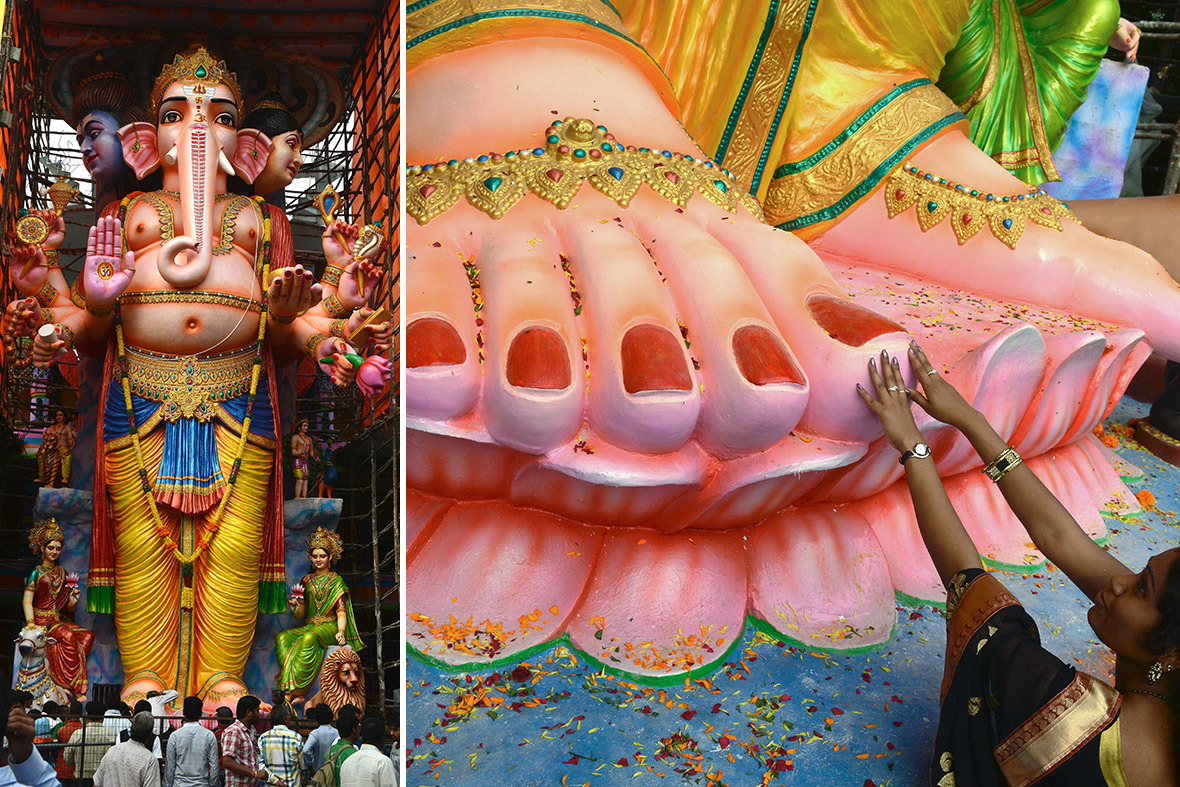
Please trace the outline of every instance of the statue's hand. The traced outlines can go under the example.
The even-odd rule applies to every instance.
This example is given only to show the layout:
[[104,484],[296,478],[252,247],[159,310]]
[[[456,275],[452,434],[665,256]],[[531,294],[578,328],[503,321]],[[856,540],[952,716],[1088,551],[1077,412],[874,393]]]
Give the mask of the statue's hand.
[[113,217],[101,217],[89,233],[83,278],[87,303],[94,307],[104,308],[112,305],[131,283],[135,272],[133,252],[122,253],[121,220]]
[[366,307],[355,311],[349,318],[346,329],[346,335],[363,350],[370,351],[384,355],[392,345],[393,339],[393,321],[372,324],[367,326],[364,333],[355,335],[362,323],[372,314],[374,310]]
[[335,636],[337,644],[342,646],[346,644],[346,639],[344,633],[338,631]]
[[345,269],[341,276],[338,292],[338,296],[344,305],[353,308],[357,308],[367,303],[383,273],[383,269],[366,259],[354,259]]
[[352,260],[352,249],[359,234],[359,228],[342,220],[338,220],[333,224],[328,226],[321,237],[327,265],[343,269]]
[[355,349],[341,339],[327,339],[320,344],[317,350],[317,362],[327,359],[333,359],[331,364],[324,363],[320,366],[336,385],[346,386],[353,382],[357,374],[357,370],[345,354],[355,354]]
[[36,210],[31,212],[31,215],[35,215],[43,219],[49,225],[50,230],[46,240],[42,242],[41,247],[46,250],[57,250],[65,238],[65,225],[64,218],[52,210]]
[[10,276],[14,285],[23,295],[35,295],[46,281],[49,270],[48,262],[42,248],[34,245],[21,244],[14,246],[9,263],[10,267]]
[[12,352],[15,348],[15,340],[19,338],[33,336],[39,326],[40,315],[38,305],[34,298],[23,298],[11,302],[6,307],[0,327],[5,352]]
[[322,297],[322,286],[315,281],[313,273],[309,270],[305,270],[302,265],[297,265],[293,268],[286,268],[274,275],[268,288],[268,311],[271,316],[277,318],[294,318],[319,302]]
[[1135,24],[1124,18],[1119,18],[1116,28],[1108,42],[1110,46],[1124,52],[1126,62],[1135,62],[1140,41],[1141,31]]

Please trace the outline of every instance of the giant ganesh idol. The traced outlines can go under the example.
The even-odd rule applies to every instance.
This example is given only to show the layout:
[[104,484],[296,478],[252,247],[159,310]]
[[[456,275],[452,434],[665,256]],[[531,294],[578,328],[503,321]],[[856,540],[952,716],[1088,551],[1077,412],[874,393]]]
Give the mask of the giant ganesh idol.
[[[1180,289],[1148,254],[1089,232],[1037,185],[1054,175],[1051,152],[1094,74],[1118,19],[1113,2],[723,2],[680,0],[480,2],[420,3],[407,10],[407,211],[416,221],[408,231],[406,360],[408,641],[418,653],[446,667],[501,663],[563,638],[597,664],[647,680],[676,681],[722,664],[748,621],[806,647],[865,648],[890,639],[897,597],[936,600],[944,593],[920,541],[895,452],[856,393],[871,358],[885,350],[901,360],[907,385],[915,385],[905,349],[915,339],[1098,539],[1106,534],[1098,511],[1128,494],[1092,429],[1112,407],[1149,349],[1180,358]],[[930,420],[919,423],[978,546],[994,565],[1043,566],[962,436]]]
[[157,79],[151,96],[150,123],[134,122],[118,130],[125,160],[140,179],[161,167],[163,190],[133,194],[109,207],[90,233],[84,269],[71,292],[55,268],[12,273],[21,291],[33,296],[41,278],[53,291],[49,315],[9,307],[10,331],[28,331],[47,321],[58,334],[52,344],[39,334],[32,351],[38,364],[58,358],[72,344],[106,350],[87,605],[90,612],[114,612],[124,675],[123,699],[134,700],[153,690],[175,689],[181,696],[200,695],[212,706],[230,703],[246,691],[241,679],[259,613],[285,610],[281,483],[272,352],[288,346],[329,361],[332,378],[342,385],[354,379],[348,344],[318,333],[310,320],[328,320],[309,272],[293,265],[290,226],[280,210],[260,200],[227,193],[228,173],[252,182],[267,161],[271,141],[255,129],[237,129],[244,109],[236,77],[202,47],[175,57]]

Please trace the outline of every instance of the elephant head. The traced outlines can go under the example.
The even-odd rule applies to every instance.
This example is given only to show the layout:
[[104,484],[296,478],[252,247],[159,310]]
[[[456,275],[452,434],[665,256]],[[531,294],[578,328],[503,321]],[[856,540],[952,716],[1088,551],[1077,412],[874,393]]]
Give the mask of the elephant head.
[[151,96],[156,123],[132,123],[118,130],[126,161],[141,179],[158,167],[164,167],[164,188],[178,192],[184,234],[162,244],[157,264],[163,278],[177,289],[191,289],[206,279],[212,263],[214,225],[213,214],[217,195],[226,192],[226,175],[236,174],[251,183],[266,164],[271,143],[267,137],[254,129],[236,130],[241,112],[241,96],[233,74],[227,71],[223,62],[215,60],[201,47],[193,53],[179,56],[160,75]]

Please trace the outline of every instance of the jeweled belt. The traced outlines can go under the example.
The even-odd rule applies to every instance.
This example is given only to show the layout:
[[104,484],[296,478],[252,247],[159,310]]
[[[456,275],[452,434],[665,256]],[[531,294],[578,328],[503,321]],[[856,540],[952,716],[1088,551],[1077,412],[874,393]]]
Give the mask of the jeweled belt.
[[261,312],[261,301],[230,293],[211,291],[150,290],[127,293],[120,297],[120,304],[189,303],[204,303],[229,306],[259,313]]
[[253,347],[214,356],[173,356],[136,349],[128,346],[126,352],[131,393],[164,405],[163,418],[171,423],[183,418],[193,418],[202,422],[208,422],[214,415],[213,404],[223,403],[249,392],[252,368],[255,352]]

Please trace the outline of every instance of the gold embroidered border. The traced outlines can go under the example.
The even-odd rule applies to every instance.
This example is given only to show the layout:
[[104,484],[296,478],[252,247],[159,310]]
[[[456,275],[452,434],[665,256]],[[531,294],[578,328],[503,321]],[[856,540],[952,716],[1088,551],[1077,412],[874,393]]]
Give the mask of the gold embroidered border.
[[1001,35],[1002,29],[1001,0],[991,0],[991,15],[994,22],[992,48],[984,78],[980,85],[960,106],[961,111],[966,113],[980,102],[993,88],[997,79],[1000,57]]
[[788,0],[780,6],[756,72],[751,83],[725,153],[724,165],[745,189],[749,190],[757,170],[760,157],[776,115],[789,77],[794,55],[802,36],[807,16],[808,0]]
[[954,676],[959,659],[971,638],[996,612],[1011,606],[1020,606],[1017,600],[995,577],[985,574],[977,577],[959,599],[955,612],[948,623],[947,652],[944,677],[940,694],[940,704],[944,701]]
[[1015,730],[993,750],[997,763],[1012,787],[1023,787],[1039,780],[1084,746],[1106,727],[1118,712],[1122,697],[1115,689],[1085,673],[1077,673],[1071,683],[1032,717]]
[[1040,155],[1035,147],[1031,147],[1015,151],[1002,151],[994,154],[990,157],[1001,165],[1009,169],[1029,166],[1040,161]]
[[1023,28],[1018,19],[1019,15],[1012,0],[1006,0],[1015,21],[1013,27],[1015,34],[1029,117],[1038,158],[1048,180],[1060,180],[1060,176],[1053,163],[1050,146],[1048,141],[1036,83],[1036,77]]
[[231,293],[211,291],[194,291],[150,290],[127,293],[120,297],[120,305],[137,304],[180,303],[203,303],[229,306],[261,314],[262,306],[260,301]]
[[923,85],[902,93],[894,100],[878,111],[837,148],[810,168],[774,179],[770,184],[763,206],[768,224],[777,225],[833,206],[867,178],[873,170],[931,124],[959,112],[959,108],[934,85]]

